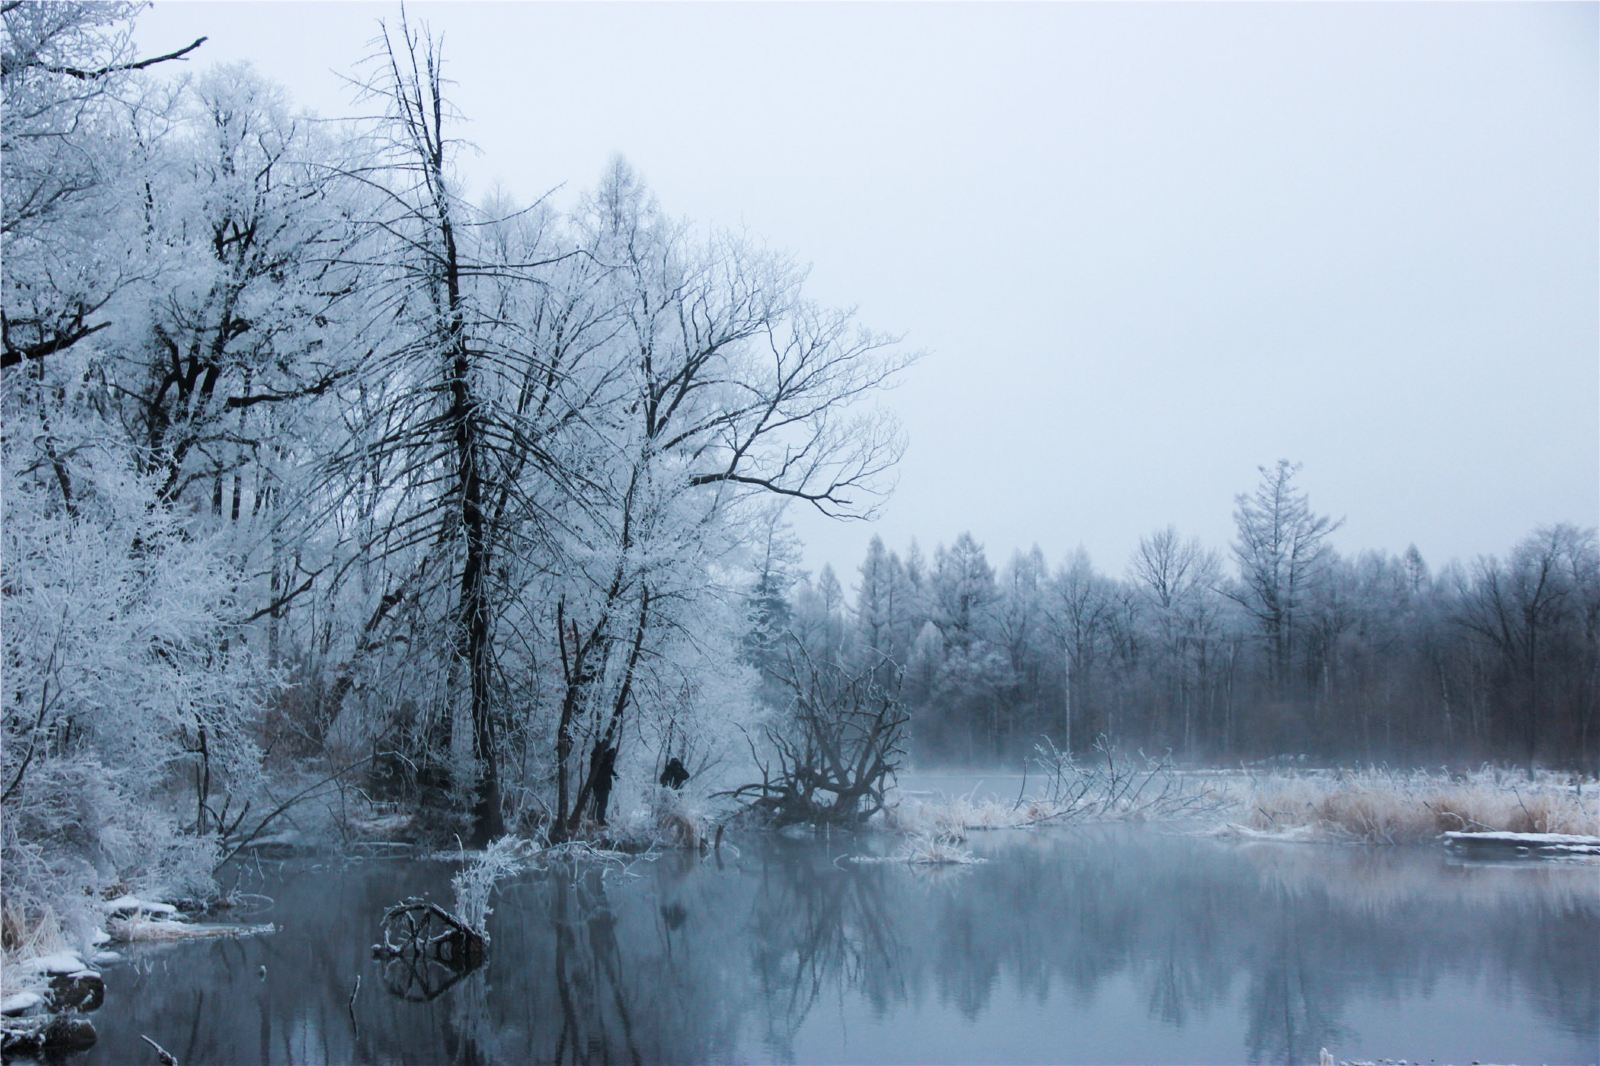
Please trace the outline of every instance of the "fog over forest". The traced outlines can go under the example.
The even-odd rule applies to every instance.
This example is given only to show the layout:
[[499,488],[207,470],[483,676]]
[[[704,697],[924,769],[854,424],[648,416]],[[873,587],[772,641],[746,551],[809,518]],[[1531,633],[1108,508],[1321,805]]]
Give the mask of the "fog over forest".
[[1097,739],[1217,764],[1284,755],[1328,761],[1444,762],[1523,761],[1593,770],[1600,717],[1600,560],[1594,528],[1540,527],[1503,554],[1432,569],[1414,546],[1399,555],[1373,551],[1343,557],[1326,543],[1339,521],[1314,510],[1297,466],[1282,460],[1260,470],[1258,483],[1236,503],[1237,538],[1222,552],[1167,527],[1142,538],[1123,572],[1103,573],[1082,552],[1053,565],[1037,548],[994,563],[967,533],[927,555],[914,541],[902,555],[874,538],[848,595],[830,565],[813,579],[785,566],[793,546],[776,531],[755,587],[758,616],[764,626],[798,633],[815,655],[901,664],[914,717],[912,750],[922,760],[980,766],[1025,760],[1042,737],[1063,748],[1083,748]]
[[[624,151],[552,195],[472,182],[459,85],[508,73],[456,62],[445,9],[384,9],[367,52],[346,56],[348,108],[319,114],[261,68],[206,58],[204,36],[149,42],[137,2],[0,3],[0,228],[3,733],[0,737],[0,939],[7,1056],[65,1049],[118,1062],[189,1029],[191,1056],[289,1057],[383,1062],[411,1047],[446,1062],[663,1058],[716,1061],[881,1056],[929,997],[963,1004],[954,1054],[994,1058],[1005,1011],[1070,987],[1121,995],[1164,1025],[1148,1056],[1307,1056],[1329,1041],[1386,1039],[1384,996],[1434,995],[1431,947],[1453,924],[1425,904],[1477,847],[1573,864],[1451,891],[1450,905],[1487,927],[1536,1033],[1509,1053],[1558,1058],[1600,1033],[1600,962],[1519,948],[1520,901],[1585,936],[1600,926],[1586,858],[1600,853],[1600,543],[1593,514],[1515,513],[1521,539],[1460,559],[1343,540],[1362,513],[1326,504],[1323,477],[1356,486],[1369,455],[1340,468],[1341,436],[1260,429],[1258,455],[1141,413],[1137,461],[1019,425],[1054,396],[1092,407],[1097,374],[1132,388],[1147,371],[1086,341],[1082,387],[1063,385],[1057,348],[1030,370],[1007,340],[948,351],[835,295],[839,278],[729,217],[688,217]],[[1275,905],[1273,943],[1382,910],[1409,932],[1362,945],[1362,968],[1390,984],[1335,980],[1293,1009],[1292,974],[1189,936],[1188,887]],[[1010,546],[1078,542],[1062,511],[1078,497],[1043,475],[1067,453],[1102,508],[1149,514],[1153,489],[1132,484],[1159,450],[1230,479],[1211,504],[1232,526],[1203,540],[1188,489],[1120,555]],[[1411,879],[1391,897],[1318,896],[1319,873],[1241,849],[1315,841],[1418,847],[1370,876]],[[1546,459],[1587,427],[1567,379],[1516,384],[1549,394],[1551,426],[1530,424],[1522,463],[1541,508],[1593,498],[1569,465]],[[1103,839],[1170,887],[1168,919],[1138,918],[1099,884],[1099,846],[1064,831],[1091,821],[1149,821],[1193,831],[1180,848],[1121,825]],[[200,973],[262,1009],[259,1050],[200,1029]],[[931,476],[910,457],[1036,432],[1039,454],[990,479],[952,457]],[[1526,344],[1555,367],[1600,338],[1590,303],[1556,290],[1559,324]],[[814,1041],[826,989],[887,1031],[851,1047]],[[687,942],[692,901],[727,910],[709,959]],[[935,955],[907,948],[904,914],[925,914],[951,938]],[[1277,420],[1322,407],[1316,384],[1286,379]],[[1146,935],[1166,942],[1166,972],[1118,960]],[[1188,1004],[1246,1028],[1202,1045]],[[325,1012],[321,1049],[307,1043],[298,996]],[[106,1044],[84,1019],[111,988]],[[170,946],[173,972],[151,977],[149,940]],[[502,990],[537,988],[540,1010],[512,1009]],[[1418,424],[1453,401],[1409,393]],[[1082,942],[1107,955],[1084,969],[1060,945]],[[1076,922],[1079,930],[1040,954],[1025,944]],[[1201,996],[1190,970],[1238,974]],[[1460,945],[1439,964],[1452,980],[1470,968]],[[1029,1055],[1072,1058],[1062,1047],[1052,1029]],[[927,866],[954,867],[950,881],[909,882]],[[606,84],[660,91],[618,67]],[[1500,526],[1512,504],[1471,498]],[[1544,56],[1543,22],[1516,47]],[[997,378],[1027,403],[993,405]],[[446,997],[448,1024],[413,1006]],[[1395,477],[1372,510],[1393,512]],[[690,1019],[666,992],[696,995]]]

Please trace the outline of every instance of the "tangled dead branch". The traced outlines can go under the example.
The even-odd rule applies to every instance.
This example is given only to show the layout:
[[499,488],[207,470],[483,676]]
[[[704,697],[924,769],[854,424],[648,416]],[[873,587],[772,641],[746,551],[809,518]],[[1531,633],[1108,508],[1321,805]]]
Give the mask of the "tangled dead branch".
[[384,985],[391,994],[413,1001],[432,1000],[482,964],[486,955],[486,942],[479,932],[437,904],[412,896],[387,909],[382,918],[382,943],[373,945],[373,956],[385,960]]
[[793,698],[785,721],[764,727],[765,752],[751,739],[749,748],[763,779],[719,794],[734,797],[768,816],[774,824],[858,825],[884,808],[886,793],[903,759],[904,728],[910,719],[899,699],[900,670],[886,660],[853,674],[837,663],[816,663],[796,641],[789,658],[786,682]]
[[481,963],[485,952],[485,941],[481,934],[456,916],[435,903],[414,896],[386,909],[381,922],[382,943],[374,946],[374,955],[386,958],[431,960],[455,968],[471,968]]
[[1184,778],[1173,767],[1169,756],[1151,757],[1139,752],[1139,761],[1121,758],[1104,735],[1096,739],[1090,758],[1081,763],[1046,739],[1036,747],[1035,764],[1044,774],[1045,784],[1042,801],[1036,801],[1031,816],[1018,824],[1045,824],[1079,819],[1143,817],[1177,818],[1213,812],[1228,806],[1228,799],[1207,783]]

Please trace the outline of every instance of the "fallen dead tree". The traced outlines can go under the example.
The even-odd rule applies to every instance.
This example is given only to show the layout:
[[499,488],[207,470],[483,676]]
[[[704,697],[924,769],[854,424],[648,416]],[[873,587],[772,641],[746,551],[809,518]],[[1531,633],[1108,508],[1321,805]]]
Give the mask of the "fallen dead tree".
[[1490,854],[1552,856],[1575,855],[1600,855],[1600,837],[1575,834],[1505,832],[1479,832],[1450,831],[1442,834],[1447,847],[1468,854]]
[[416,897],[410,897],[388,908],[381,919],[382,942],[372,946],[373,957],[385,960],[383,979],[386,990],[400,998],[415,1001],[431,1001],[485,962],[487,955],[487,937],[460,917],[435,903]]
[[778,826],[800,824],[857,826],[884,809],[886,794],[903,757],[904,728],[910,719],[898,697],[900,672],[887,660],[855,674],[835,663],[815,663],[801,647],[790,658],[786,683],[794,698],[783,720],[763,727],[764,746],[747,737],[762,780],[716,794],[740,800]]

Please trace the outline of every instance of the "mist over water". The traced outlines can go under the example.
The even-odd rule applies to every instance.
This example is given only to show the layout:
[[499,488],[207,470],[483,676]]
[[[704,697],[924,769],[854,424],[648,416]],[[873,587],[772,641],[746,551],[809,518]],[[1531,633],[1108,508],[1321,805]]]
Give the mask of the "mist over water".
[[1437,848],[1241,845],[1138,826],[973,834],[982,865],[938,870],[839,861],[842,855],[889,850],[890,842],[869,835],[743,836],[717,858],[672,851],[634,865],[629,875],[523,878],[497,893],[489,964],[446,988],[409,981],[368,954],[383,907],[412,892],[448,898],[449,864],[407,861],[263,866],[243,878],[276,902],[255,920],[275,920],[283,931],[254,939],[131,951],[129,961],[106,969],[109,1009],[85,1065],[139,1059],[139,1033],[155,1036],[183,1062],[1313,1062],[1324,1045],[1346,1059],[1590,1062],[1600,1039],[1600,885],[1591,866],[1551,863],[1457,864]]

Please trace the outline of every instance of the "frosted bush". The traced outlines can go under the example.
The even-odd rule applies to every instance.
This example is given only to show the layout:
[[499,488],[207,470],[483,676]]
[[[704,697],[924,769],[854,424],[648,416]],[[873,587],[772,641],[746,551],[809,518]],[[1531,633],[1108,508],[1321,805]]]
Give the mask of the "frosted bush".
[[56,502],[57,489],[20,466],[29,456],[13,443],[40,429],[31,411],[17,412],[6,425],[4,554],[6,560],[4,734],[0,749],[4,836],[5,947],[53,937],[81,946],[99,925],[94,903],[104,891],[120,883],[152,895],[199,895],[209,891],[217,854],[212,825],[201,818],[195,783],[208,780],[213,804],[220,793],[253,790],[261,759],[249,733],[270,677],[239,640],[231,623],[233,577],[222,547],[189,527],[186,517],[154,502],[155,488],[130,456],[106,445],[86,448],[74,455],[75,511],[70,514]]
[[456,874],[451,883],[455,894],[455,916],[487,941],[486,920],[493,910],[489,900],[497,882],[521,872],[524,867],[523,851],[524,842],[509,834],[493,842]]

